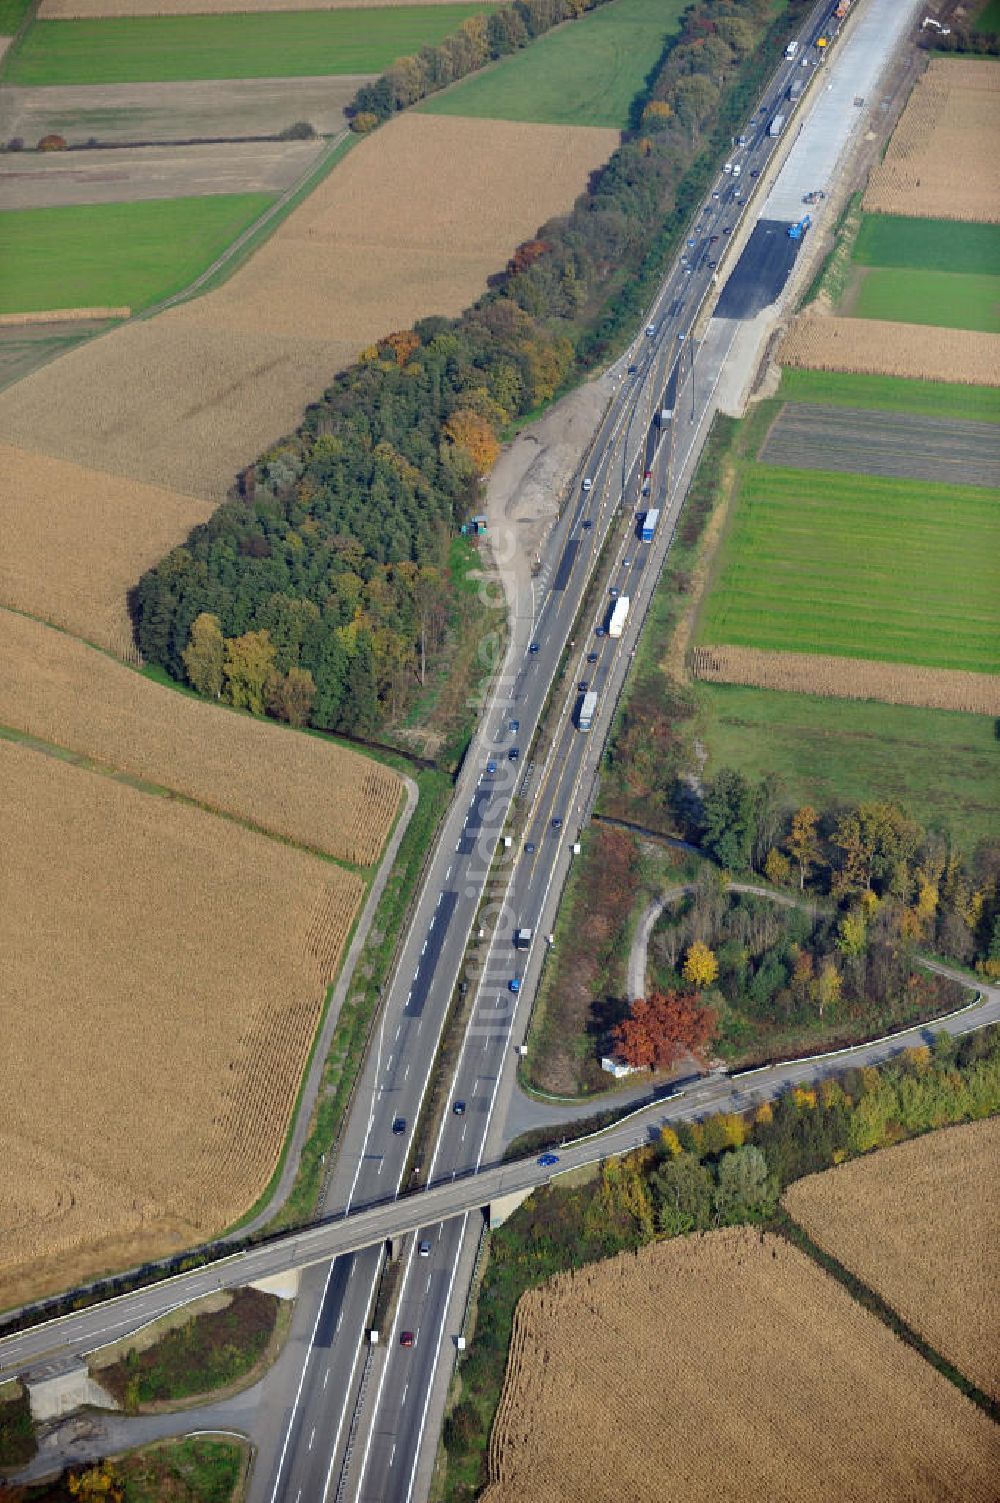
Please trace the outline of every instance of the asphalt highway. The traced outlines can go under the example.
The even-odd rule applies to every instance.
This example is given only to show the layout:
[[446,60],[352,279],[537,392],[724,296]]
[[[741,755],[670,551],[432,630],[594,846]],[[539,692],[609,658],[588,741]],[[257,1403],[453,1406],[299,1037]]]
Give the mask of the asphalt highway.
[[[384,1003],[377,1045],[370,1054],[327,1191],[322,1224],[121,1301],[0,1342],[0,1373],[20,1370],[41,1355],[86,1350],[196,1294],[307,1263],[329,1261],[304,1368],[289,1402],[280,1448],[257,1459],[252,1498],[312,1503],[334,1497],[392,1503],[413,1496],[421,1452],[435,1432],[429,1400],[450,1339],[447,1326],[462,1254],[481,1226],[475,1211],[496,1195],[538,1184],[548,1175],[534,1162],[489,1169],[502,1128],[498,1103],[524,1030],[546,943],[540,918],[553,908],[573,858],[572,845],[586,818],[596,762],[713,408],[714,384],[729,345],[701,355],[690,332],[752,185],[775,146],[766,126],[799,64],[781,67],[734,157],[742,174],[721,174],[649,314],[649,327],[619,364],[620,384],[543,558],[532,618],[516,621],[506,668],[498,677],[426,876],[425,888]],[[445,1019],[462,976],[472,992],[471,1016],[448,1099],[464,1108],[445,1112],[429,1161],[407,1179],[412,1130],[423,1105]],[[393,1323],[374,1348],[366,1339],[384,1266],[383,1240],[416,1230],[404,1248]],[[567,1166],[643,1139],[653,1124],[639,1122],[563,1156]],[[735,1096],[736,1086],[722,1079],[694,1087],[685,1108],[696,1113]],[[621,641],[603,635],[614,588],[634,603]],[[584,680],[599,696],[598,716],[589,734],[577,729],[574,717]],[[548,748],[534,754],[534,737],[554,683],[555,730]],[[662,520],[651,542],[638,537],[638,513],[659,506]],[[597,560],[603,559],[598,599],[585,619],[577,621]],[[833,4],[814,11],[803,40],[814,40]],[[514,930],[532,928],[530,949],[514,949]],[[653,419],[664,405],[674,414],[660,424]],[[565,653],[571,671],[559,678]]]

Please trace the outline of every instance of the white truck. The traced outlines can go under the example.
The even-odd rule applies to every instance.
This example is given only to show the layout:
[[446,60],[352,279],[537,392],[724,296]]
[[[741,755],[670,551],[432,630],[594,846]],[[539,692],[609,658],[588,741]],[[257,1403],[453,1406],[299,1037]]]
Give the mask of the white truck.
[[596,691],[587,691],[583,696],[578,710],[577,721],[578,729],[582,732],[589,731],[592,725],[594,716],[596,714],[598,697]]
[[770,123],[768,130],[769,136],[776,137],[780,135],[785,125],[785,116],[779,112],[773,118]]
[[608,626],[608,634],[610,638],[617,639],[622,637],[630,606],[630,600],[628,596],[619,596],[612,610]]
[[792,40],[786,45],[785,54],[786,59],[792,59],[797,55],[799,45],[797,40]]

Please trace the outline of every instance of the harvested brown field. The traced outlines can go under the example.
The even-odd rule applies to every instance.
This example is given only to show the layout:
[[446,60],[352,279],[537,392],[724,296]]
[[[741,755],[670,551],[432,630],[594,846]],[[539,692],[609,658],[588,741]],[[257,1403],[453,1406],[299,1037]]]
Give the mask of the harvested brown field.
[[872,1288],[935,1349],[987,1394],[1000,1398],[1000,1197],[996,1169],[1000,1153],[1000,1120],[994,1118],[933,1133],[793,1183],[784,1196],[784,1206],[815,1242]]
[[[0,550],[0,603],[43,617],[130,660],[135,652],[126,604],[127,594],[142,574],[194,526],[208,519],[212,509],[206,501],[172,490],[119,478],[26,449],[0,445],[0,462],[5,482],[0,488],[0,528],[5,542]],[[61,360],[38,374],[57,373]]]
[[231,1224],[262,1192],[276,1162],[323,1004],[364,889],[360,878],[331,864],[177,802],[153,796],[20,745],[0,741],[5,853],[0,916],[7,1025],[0,1036],[0,1076],[18,1087],[5,1091],[0,1112],[0,1306],[14,1304],[109,1268],[171,1252]]
[[936,58],[916,84],[890,142],[884,160],[873,168],[864,199],[864,208],[870,212],[1000,223],[1000,163],[994,146],[1000,134],[1000,68],[994,61]]
[[63,135],[71,146],[81,146],[94,135],[103,143],[161,142],[221,138],[231,142],[243,137],[278,134],[296,120],[307,120],[320,134],[335,135],[346,127],[345,108],[367,76],[341,75],[330,77],[316,77],[84,85],[4,86],[0,91],[0,140],[17,134],[30,142],[51,131]]
[[987,1417],[804,1255],[782,1240],[743,1227],[653,1245],[554,1279],[523,1297],[517,1309],[505,1387],[490,1443],[491,1482],[484,1503],[708,1503],[721,1499],[766,1500],[938,1503],[994,1500],[1000,1445],[997,1429]]
[[1000,335],[978,331],[958,330],[886,321],[835,317],[807,312],[796,317],[778,349],[777,358],[781,365],[857,373],[880,374],[979,385],[1000,386]]
[[1000,676],[963,670],[935,669],[910,664],[725,645],[696,647],[691,655],[691,675],[702,680],[848,699],[867,700],[996,716],[1000,713]]
[[[322,140],[251,142],[230,141],[184,145],[170,143],[133,147],[115,147],[43,154],[0,156],[0,196],[6,209],[104,204],[246,192],[280,193],[302,178],[326,147]],[[26,322],[70,317],[128,317],[129,308],[14,315]]]
[[91,320],[98,321],[127,318],[131,316],[131,308],[127,306],[60,309],[26,313],[14,313],[0,314],[0,328],[17,328],[29,325],[85,321]]
[[23,616],[0,610],[0,724],[75,752],[109,767],[181,794],[213,811],[222,812],[298,844],[362,866],[375,863],[400,807],[401,781],[393,769],[340,745],[290,731],[273,723],[230,712],[159,685],[73,638]]
[[376,8],[426,4],[451,4],[455,0],[42,0],[38,13],[39,19],[92,19],[117,17],[269,12]]
[[530,125],[407,113],[360,143],[231,280],[211,294],[80,347],[0,395],[0,427],[10,441],[86,465],[214,500],[222,499],[236,472],[297,423],[305,405],[325,388],[331,376],[376,337],[431,313],[455,314],[482,292],[487,278],[546,217],[570,207],[590,172],[608,157],[620,138],[613,130]]

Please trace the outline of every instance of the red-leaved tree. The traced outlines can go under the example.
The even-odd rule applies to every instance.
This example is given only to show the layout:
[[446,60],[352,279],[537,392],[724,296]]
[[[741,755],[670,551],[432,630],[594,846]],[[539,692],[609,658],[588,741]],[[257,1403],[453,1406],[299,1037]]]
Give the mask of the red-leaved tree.
[[621,1022],[614,1031],[614,1045],[619,1056],[631,1066],[664,1070],[687,1052],[703,1063],[718,1034],[718,1016],[714,1009],[703,1002],[699,993],[671,990],[664,993],[653,991],[648,998],[636,1000],[632,1005],[630,1016]]

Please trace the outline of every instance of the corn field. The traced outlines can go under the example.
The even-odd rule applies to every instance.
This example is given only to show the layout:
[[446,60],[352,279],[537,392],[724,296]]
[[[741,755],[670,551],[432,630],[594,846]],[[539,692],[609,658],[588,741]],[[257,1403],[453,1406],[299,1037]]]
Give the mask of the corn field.
[[1000,676],[959,670],[925,668],[918,665],[721,645],[694,648],[690,656],[691,676],[708,681],[850,699],[867,700],[988,715],[1000,715]]
[[836,317],[807,312],[796,317],[780,345],[776,359],[783,365],[853,373],[875,374],[1000,387],[1000,334],[876,320]]
[[129,318],[131,314],[131,308],[127,306],[121,307],[88,307],[50,310],[25,313],[24,312],[0,314],[0,328],[21,327],[28,325],[79,321]]
[[38,15],[39,19],[90,19],[177,15],[228,14],[293,11],[380,8],[390,6],[397,7],[418,4],[451,4],[455,0],[41,0]]
[[996,1166],[1000,1152],[1000,1122],[996,1118],[935,1132],[794,1183],[785,1194],[784,1206],[811,1238],[882,1296],[925,1340],[985,1392],[1000,1399],[1000,1348],[996,1316],[1000,1303],[1000,1199],[996,1192]]
[[155,796],[15,743],[0,741],[0,778],[5,789],[5,988],[8,1024],[0,1035],[0,1073],[18,1088],[5,1093],[0,1120],[0,1306],[67,1286],[91,1273],[170,1252],[229,1225],[262,1193],[277,1160],[322,1007],[364,890],[357,875],[189,806]]
[[0,610],[0,653],[5,671],[0,676],[0,723],[84,755],[113,768],[180,793],[215,811],[222,811],[310,849],[364,866],[376,863],[399,807],[402,782],[392,769],[347,748],[225,710],[154,683],[73,638],[13,612]]
[[874,1503],[993,1500],[1000,1449],[992,1422],[809,1259],[783,1240],[746,1227],[659,1243],[561,1276],[522,1297],[516,1313],[505,1386],[491,1437],[489,1503],[716,1503],[720,1499],[870,1500]]
[[1000,134],[1000,71],[991,60],[933,59],[924,75],[917,82],[891,140],[884,160],[873,168],[863,202],[867,211],[911,216],[1000,223],[1000,162],[995,147]]

